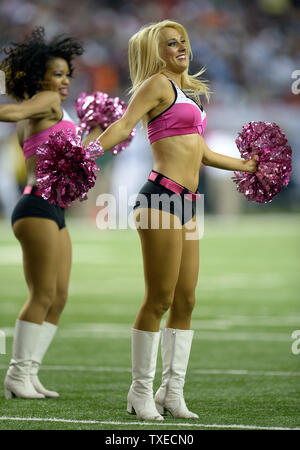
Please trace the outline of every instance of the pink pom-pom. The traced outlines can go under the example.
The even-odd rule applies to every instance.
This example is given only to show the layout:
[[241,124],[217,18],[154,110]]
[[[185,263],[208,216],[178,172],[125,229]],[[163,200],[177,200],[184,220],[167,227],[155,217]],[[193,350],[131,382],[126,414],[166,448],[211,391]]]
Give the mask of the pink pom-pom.
[[104,153],[102,147],[96,142],[91,142],[86,150],[82,144],[80,135],[74,135],[72,130],[65,130],[51,133],[48,140],[37,149],[36,175],[39,189],[42,191],[42,197],[52,203],[57,203],[64,208],[68,206],[77,199],[83,200],[87,200],[87,191],[94,186],[96,178],[96,172],[100,170],[96,165],[94,158]]
[[[79,95],[75,103],[75,108],[80,121],[79,125],[83,133],[89,133],[95,126],[99,125],[104,130],[123,116],[128,105],[118,97],[112,98],[107,95],[109,94],[97,91],[89,95],[84,92]],[[113,155],[117,154],[128,146],[135,135],[136,130],[134,128],[126,140],[116,145],[111,151]]]
[[271,201],[275,195],[281,191],[283,186],[287,186],[290,180],[292,165],[292,151],[284,134],[277,124],[265,122],[250,122],[243,127],[235,142],[241,154],[244,159],[250,160],[252,156],[258,155],[257,163],[257,170],[255,173],[243,172],[234,172],[235,176],[231,179],[237,184],[237,188],[248,200],[262,203],[266,203]]

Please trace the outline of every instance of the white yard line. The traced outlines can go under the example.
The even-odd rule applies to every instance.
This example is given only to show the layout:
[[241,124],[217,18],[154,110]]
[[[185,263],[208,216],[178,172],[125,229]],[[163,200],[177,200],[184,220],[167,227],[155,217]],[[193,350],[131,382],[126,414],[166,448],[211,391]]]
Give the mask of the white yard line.
[[[189,373],[193,374],[214,375],[224,375],[247,376],[269,376],[292,377],[300,377],[300,372],[296,372],[276,371],[257,371],[238,369],[198,369],[194,368],[189,370]],[[61,371],[84,372],[109,372],[130,373],[132,368],[126,367],[120,367],[98,366],[80,366],[48,365],[41,366],[41,370],[46,371]],[[0,370],[4,370],[7,369],[7,365],[0,365]],[[161,369],[157,368],[157,372],[161,372]]]
[[294,372],[272,371],[262,371],[240,370],[232,370],[206,369],[193,369],[189,372],[196,374],[222,375],[240,375],[245,376],[243,375],[254,376],[267,376],[294,377],[300,377],[300,372]]
[[12,421],[39,422],[58,422],[63,423],[86,424],[112,425],[135,426],[152,426],[175,427],[200,428],[242,429],[249,429],[253,430],[257,429],[262,430],[300,430],[300,428],[274,427],[269,427],[252,425],[234,424],[212,424],[190,423],[178,423],[156,422],[147,422],[139,421],[141,422],[133,421],[131,422],[113,421],[80,420],[72,419],[50,418],[26,417],[14,417],[0,416],[0,420]]
[[[203,328],[210,328],[205,331],[201,329],[201,323],[196,323],[194,327],[195,331],[194,340],[221,341],[244,341],[281,342],[291,342],[291,332],[282,333],[284,332],[259,332],[255,331],[251,332],[239,331],[224,331],[224,324],[217,321],[211,321],[210,325],[207,320]],[[59,330],[57,336],[62,339],[81,339],[104,338],[126,338],[130,339],[131,333],[131,326],[126,324],[100,324],[75,324],[70,327],[65,327]],[[4,327],[0,329],[5,333],[6,337],[12,337],[14,332],[14,328]],[[300,325],[295,325],[293,329],[299,329]]]

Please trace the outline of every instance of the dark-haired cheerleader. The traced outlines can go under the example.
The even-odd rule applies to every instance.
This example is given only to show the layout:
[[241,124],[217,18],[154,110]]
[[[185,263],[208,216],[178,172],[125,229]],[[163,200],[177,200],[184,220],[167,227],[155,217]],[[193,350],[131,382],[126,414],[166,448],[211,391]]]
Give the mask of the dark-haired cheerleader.
[[28,176],[27,185],[12,214],[12,225],[14,233],[22,246],[24,272],[29,292],[28,298],[17,319],[14,336],[12,358],[4,381],[5,397],[31,398],[58,397],[59,393],[45,389],[38,379],[38,370],[44,356],[56,332],[59,319],[67,300],[71,261],[71,244],[69,234],[65,224],[64,209],[43,199],[37,187],[35,172],[36,166],[36,150],[48,137],[51,132],[70,128],[75,131],[75,125],[60,105],[67,97],[73,70],[72,62],[73,58],[83,53],[83,47],[76,39],[63,35],[56,37],[47,43],[45,33],[42,26],[34,29],[31,35],[19,43],[14,43],[8,48],[4,49],[6,56],[0,64],[0,69],[5,72],[7,93],[20,103],[0,105],[0,121],[9,122],[18,122],[17,131],[19,143],[23,148]]

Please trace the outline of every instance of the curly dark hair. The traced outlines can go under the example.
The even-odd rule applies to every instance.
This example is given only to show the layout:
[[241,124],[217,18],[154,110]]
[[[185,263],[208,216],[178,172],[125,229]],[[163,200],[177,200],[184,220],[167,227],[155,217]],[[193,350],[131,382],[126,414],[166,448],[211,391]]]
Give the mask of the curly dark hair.
[[43,27],[35,27],[30,36],[26,37],[23,42],[17,43],[12,42],[10,47],[1,49],[7,56],[1,61],[0,68],[5,74],[7,93],[17,101],[21,101],[31,97],[40,89],[47,68],[47,64],[51,59],[59,57],[65,59],[68,64],[71,77],[73,73],[72,59],[76,56],[82,55],[84,51],[82,45],[77,39],[63,34],[55,37],[48,43],[45,38],[45,31]]

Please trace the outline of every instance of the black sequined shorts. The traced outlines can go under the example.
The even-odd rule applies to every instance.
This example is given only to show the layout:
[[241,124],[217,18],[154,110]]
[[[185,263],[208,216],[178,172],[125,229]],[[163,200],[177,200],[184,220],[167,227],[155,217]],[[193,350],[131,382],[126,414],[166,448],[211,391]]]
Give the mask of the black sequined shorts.
[[12,225],[19,219],[27,217],[33,217],[44,218],[52,220],[56,222],[60,230],[66,226],[65,221],[65,209],[60,207],[58,204],[51,204],[46,200],[41,197],[38,193],[37,187],[33,186],[30,193],[23,193],[23,194],[17,203],[12,213],[11,222]]
[[182,186],[165,176],[155,171],[152,171],[147,182],[142,187],[137,197],[136,202],[133,208],[135,210],[139,208],[149,208],[161,210],[177,216],[180,220],[182,226],[195,216],[196,208],[196,201],[199,196],[199,193],[193,193],[183,186]]

